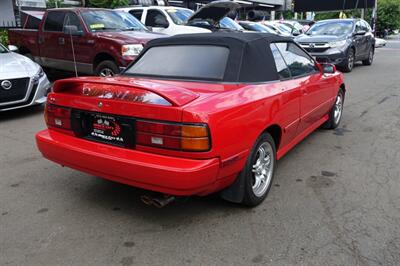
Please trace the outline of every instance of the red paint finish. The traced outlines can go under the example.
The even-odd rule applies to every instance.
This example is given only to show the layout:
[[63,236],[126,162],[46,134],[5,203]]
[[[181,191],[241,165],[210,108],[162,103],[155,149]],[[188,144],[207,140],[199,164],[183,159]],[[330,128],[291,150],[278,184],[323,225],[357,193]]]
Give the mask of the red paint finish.
[[[280,158],[299,142],[328,119],[328,113],[343,82],[343,76],[338,72],[334,74],[315,73],[309,76],[285,81],[251,84],[232,84],[159,80],[139,78],[119,77],[106,79],[94,78],[77,78],[56,82],[53,93],[48,96],[49,104],[78,110],[132,118],[144,122],[135,130],[146,131],[152,129],[155,139],[148,139],[142,143],[129,148],[102,143],[69,134],[50,125],[48,129],[38,133],[36,138],[39,149],[45,157],[60,164],[94,175],[137,187],[175,195],[205,195],[222,189],[233,183],[237,175],[242,169],[249,154],[258,136],[272,127],[280,131],[277,141],[277,157]],[[153,93],[172,104],[167,106],[145,102],[93,97],[81,94],[83,86],[100,89],[110,84],[122,91],[129,90],[141,94]],[[171,144],[161,147],[164,135],[171,139],[183,137],[182,125],[195,125],[187,128],[186,133],[193,138],[202,138],[210,143],[210,148],[203,151],[188,151],[170,148],[175,146]],[[151,141],[156,141],[151,145],[145,145]]]

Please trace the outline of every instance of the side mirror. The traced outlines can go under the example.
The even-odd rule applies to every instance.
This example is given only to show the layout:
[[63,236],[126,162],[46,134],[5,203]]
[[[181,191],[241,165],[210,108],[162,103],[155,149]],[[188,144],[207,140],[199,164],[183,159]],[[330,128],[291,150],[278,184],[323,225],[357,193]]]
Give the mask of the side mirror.
[[362,36],[366,34],[366,31],[364,30],[360,30],[354,33],[356,34],[353,35]]
[[336,66],[332,64],[328,64],[324,63],[326,64],[321,64],[323,73],[326,74],[332,74],[336,72]]
[[154,27],[167,28],[169,27],[169,25],[168,21],[164,18],[156,18],[155,21]]
[[17,46],[12,45],[8,45],[8,50],[12,52],[16,52],[17,53],[19,49],[18,48]]
[[75,25],[65,25],[63,28],[63,33],[67,35],[78,36],[82,35],[82,32],[78,31],[78,27]]
[[293,36],[298,36],[302,33],[298,30],[293,30],[292,33]]

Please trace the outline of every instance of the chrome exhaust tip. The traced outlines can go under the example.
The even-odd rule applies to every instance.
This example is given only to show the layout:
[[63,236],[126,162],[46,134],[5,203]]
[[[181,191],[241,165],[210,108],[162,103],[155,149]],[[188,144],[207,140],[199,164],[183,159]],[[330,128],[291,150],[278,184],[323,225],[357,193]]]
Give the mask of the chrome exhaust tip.
[[173,196],[165,195],[161,197],[151,197],[146,195],[142,195],[140,198],[143,203],[149,206],[154,206],[158,208],[162,208],[174,201],[175,201],[176,198]]
[[142,195],[140,198],[143,203],[149,206],[153,205],[153,200],[151,199],[152,198],[146,195]]
[[163,198],[155,198],[151,199],[153,200],[153,206],[154,206],[158,208],[162,208],[169,204],[175,200],[175,197],[171,196],[166,196]]

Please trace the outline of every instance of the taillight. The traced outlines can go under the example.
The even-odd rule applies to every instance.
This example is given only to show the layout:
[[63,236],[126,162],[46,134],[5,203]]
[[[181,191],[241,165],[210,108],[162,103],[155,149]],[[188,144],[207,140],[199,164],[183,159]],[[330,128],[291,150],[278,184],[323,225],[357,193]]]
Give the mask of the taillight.
[[46,123],[49,127],[53,127],[68,130],[72,129],[71,128],[71,109],[54,105],[50,104],[46,104],[45,115],[45,119]]
[[195,125],[178,124],[170,123],[154,122],[139,120],[136,123],[136,144],[141,145],[170,149],[188,151],[206,151],[210,150],[211,145],[208,127],[205,124]]

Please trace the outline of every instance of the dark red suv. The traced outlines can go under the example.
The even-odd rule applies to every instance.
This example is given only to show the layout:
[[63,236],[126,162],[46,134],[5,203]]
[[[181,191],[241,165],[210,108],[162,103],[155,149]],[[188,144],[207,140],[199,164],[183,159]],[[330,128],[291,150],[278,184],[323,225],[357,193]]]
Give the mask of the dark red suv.
[[69,71],[75,71],[74,54],[78,73],[92,74],[104,76],[112,76],[128,65],[140,52],[147,41],[166,35],[151,33],[142,23],[129,14],[114,10],[87,8],[64,8],[60,9],[50,9],[41,16],[36,14],[41,20],[38,29],[26,29],[28,25],[23,23],[25,28],[9,30],[9,42],[19,48],[20,53],[24,54],[33,59],[42,66]]

